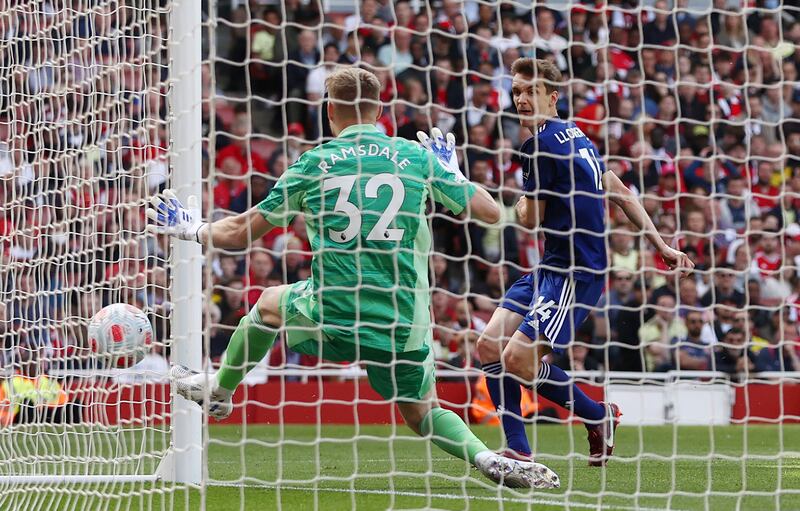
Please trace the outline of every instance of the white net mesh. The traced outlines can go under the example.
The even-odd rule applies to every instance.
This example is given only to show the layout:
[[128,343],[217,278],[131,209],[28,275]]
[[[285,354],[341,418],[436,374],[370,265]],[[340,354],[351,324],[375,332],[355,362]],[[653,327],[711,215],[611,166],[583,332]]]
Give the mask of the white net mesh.
[[[167,246],[146,235],[142,201],[166,182],[169,135],[166,114],[168,8],[157,0],[144,2],[90,1],[3,2],[0,17],[2,53],[0,64],[0,197],[0,335],[3,339],[1,361],[3,376],[0,443],[3,459],[0,507],[7,509],[72,509],[81,506],[79,495],[117,498],[121,485],[91,486],[83,476],[151,475],[169,446],[169,387],[163,386],[170,310]],[[155,336],[153,350],[136,370],[119,376],[105,370],[93,354],[86,333],[88,321],[101,307],[121,301],[143,309],[151,319]],[[6,476],[52,477],[45,492],[7,482]],[[69,485],[66,492],[51,484],[71,475],[87,482]]]
[[[561,2],[292,0],[284,2],[212,2],[204,7],[202,95],[204,217],[212,221],[256,206],[302,153],[331,138],[323,82],[336,66],[363,66],[380,77],[384,112],[376,124],[385,134],[411,139],[434,126],[457,135],[460,165],[470,180],[491,190],[502,210],[501,225],[488,228],[438,209],[430,211],[432,313],[441,402],[465,417],[491,449],[504,443],[479,365],[475,342],[510,285],[542,260],[543,236],[517,226],[513,208],[523,183],[520,147],[529,134],[520,128],[511,97],[510,64],[520,55],[551,59],[563,73],[558,107],[560,118],[573,120],[598,147],[604,164],[635,192],[666,242],[687,252],[698,266],[693,276],[679,281],[615,206],[608,204],[606,293],[575,335],[571,350],[550,362],[569,371],[593,398],[617,401],[625,413],[609,468],[588,470],[585,431],[572,414],[531,393],[521,406],[534,455],[561,475],[561,490],[523,495],[485,485],[479,475],[401,426],[398,412],[370,389],[362,366],[336,364],[288,351],[283,334],[236,394],[236,409],[226,424],[209,424],[204,443],[207,470],[202,490],[159,501],[166,486],[71,486],[56,500],[45,501],[27,486],[6,486],[0,499],[4,507],[75,508],[84,496],[117,500],[123,508],[316,509],[450,508],[455,509],[800,509],[800,482],[797,475],[800,412],[797,337],[800,165],[799,11],[791,2],[690,0],[673,4],[620,0],[596,3]],[[169,444],[165,387],[104,380],[84,354],[86,321],[103,303],[132,302],[152,315],[159,343],[169,336],[167,239],[143,236],[142,200],[168,183],[169,132],[166,117],[167,2],[9,2],[0,19],[3,37],[0,175],[2,182],[2,322],[7,375],[20,365],[19,345],[32,346],[67,391],[74,424],[43,424],[52,418],[2,429],[3,474],[150,474]],[[206,250],[204,283],[205,357],[217,365],[237,324],[265,289],[309,277],[312,244],[302,218],[255,241],[248,251]],[[164,358],[153,357],[151,376],[165,375]]]

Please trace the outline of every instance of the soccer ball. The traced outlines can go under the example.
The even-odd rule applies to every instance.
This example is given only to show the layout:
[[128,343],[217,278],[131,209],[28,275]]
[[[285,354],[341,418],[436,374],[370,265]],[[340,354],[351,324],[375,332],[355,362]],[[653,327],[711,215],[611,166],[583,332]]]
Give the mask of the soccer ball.
[[94,353],[110,367],[125,368],[132,366],[142,360],[147,352],[152,341],[152,327],[146,315],[138,308],[128,304],[117,303],[108,306],[99,311],[91,320],[88,327],[88,335],[90,344]]

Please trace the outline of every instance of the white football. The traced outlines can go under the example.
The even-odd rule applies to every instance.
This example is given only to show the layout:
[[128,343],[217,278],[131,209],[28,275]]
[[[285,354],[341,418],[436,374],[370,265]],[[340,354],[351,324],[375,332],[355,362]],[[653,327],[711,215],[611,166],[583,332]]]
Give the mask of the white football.
[[138,308],[129,304],[117,303],[105,307],[96,314],[91,320],[88,327],[88,337],[92,349],[107,367],[128,368],[141,361],[149,350],[152,339],[152,327],[146,315]]

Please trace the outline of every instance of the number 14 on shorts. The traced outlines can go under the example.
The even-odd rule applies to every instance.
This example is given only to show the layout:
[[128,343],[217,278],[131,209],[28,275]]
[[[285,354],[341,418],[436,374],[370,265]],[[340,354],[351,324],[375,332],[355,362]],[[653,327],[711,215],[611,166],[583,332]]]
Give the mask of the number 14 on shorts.
[[539,296],[537,300],[531,309],[529,315],[534,318],[527,323],[534,329],[539,329],[539,322],[546,322],[552,315],[551,307],[556,304],[553,299],[545,303],[544,301],[544,297]]

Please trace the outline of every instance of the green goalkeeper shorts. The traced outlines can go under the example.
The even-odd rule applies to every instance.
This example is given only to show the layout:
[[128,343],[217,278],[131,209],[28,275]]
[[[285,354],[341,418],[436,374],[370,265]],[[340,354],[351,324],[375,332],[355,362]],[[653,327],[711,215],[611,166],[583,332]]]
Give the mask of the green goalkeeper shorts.
[[333,337],[325,333],[317,322],[309,318],[307,307],[311,284],[307,279],[290,285],[281,297],[280,306],[289,349],[298,353],[319,357],[334,362],[360,362],[365,364],[369,381],[372,388],[386,400],[414,401],[423,399],[433,387],[435,381],[433,352],[428,345],[417,351],[397,353],[360,346],[353,342]]

